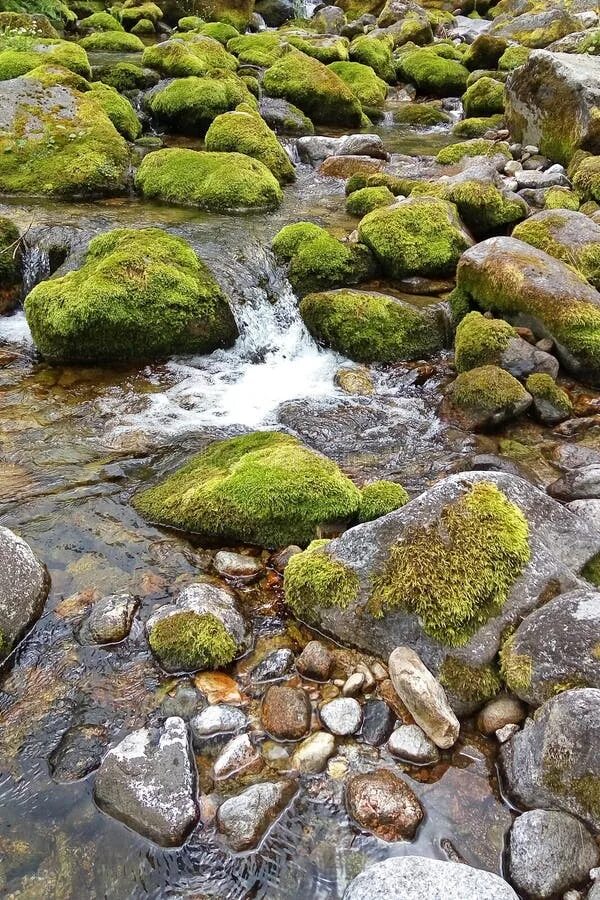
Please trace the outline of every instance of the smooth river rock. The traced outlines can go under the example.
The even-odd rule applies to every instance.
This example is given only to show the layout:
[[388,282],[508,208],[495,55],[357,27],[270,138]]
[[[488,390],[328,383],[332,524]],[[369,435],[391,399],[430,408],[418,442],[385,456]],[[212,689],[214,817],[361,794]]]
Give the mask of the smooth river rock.
[[217,827],[231,849],[238,852],[255,848],[271,825],[288,804],[296,790],[296,782],[292,780],[285,780],[280,782],[265,782],[251,786],[240,794],[225,801],[217,810]]
[[404,761],[420,765],[435,763],[439,758],[439,752],[436,746],[418,725],[403,725],[392,732],[388,742],[388,748],[392,755]]
[[327,729],[335,735],[346,736],[354,734],[359,730],[362,719],[362,713],[361,706],[358,701],[352,698],[337,698],[325,704],[320,708],[319,713],[321,720]]
[[460,723],[449,704],[445,691],[422,661],[416,652],[408,647],[398,647],[390,654],[388,666],[393,686],[401,699],[417,723],[437,747],[448,750],[456,742],[460,729]]
[[389,769],[380,769],[374,772],[352,776],[346,784],[346,804],[349,815],[364,829],[387,841],[409,840],[413,837],[423,817],[423,810],[419,801],[415,794],[405,781]]
[[49,591],[50,581],[46,568],[40,563],[27,543],[7,528],[0,526],[0,662],[6,657],[15,645],[41,614]]
[[261,724],[268,734],[275,738],[287,740],[297,740],[305,736],[309,730],[311,719],[311,704],[308,694],[301,688],[274,685],[268,688],[263,698],[261,712]]
[[78,636],[81,643],[100,644],[108,644],[120,642],[128,636],[134,616],[140,602],[140,598],[127,594],[105,596],[94,603],[89,613],[83,621],[79,629]]

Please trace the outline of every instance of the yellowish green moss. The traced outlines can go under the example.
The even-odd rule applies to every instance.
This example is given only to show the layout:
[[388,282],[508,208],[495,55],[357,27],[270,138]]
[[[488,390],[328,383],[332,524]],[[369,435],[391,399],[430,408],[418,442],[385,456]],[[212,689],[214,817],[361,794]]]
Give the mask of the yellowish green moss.
[[326,550],[328,541],[319,540],[311,543],[305,551],[292,557],[285,568],[284,577],[285,601],[297,617],[310,621],[315,621],[319,610],[334,606],[345,610],[358,596],[359,588],[359,579],[354,571],[329,555]]
[[458,372],[464,372],[477,367],[492,364],[497,364],[500,356],[516,333],[513,327],[501,319],[488,319],[475,310],[465,316],[457,327],[455,341],[455,364]]
[[438,675],[440,683],[454,696],[465,703],[483,703],[493,698],[500,691],[502,682],[494,666],[474,666],[452,657],[446,657]]
[[409,495],[401,485],[395,482],[381,480],[365,485],[361,490],[361,496],[359,512],[359,523],[368,522],[394,511],[400,508],[410,501]]
[[529,655],[514,653],[514,635],[510,635],[504,642],[500,652],[500,668],[502,677],[507,686],[516,693],[527,693],[531,686],[533,662]]
[[237,651],[236,643],[219,619],[210,613],[198,614],[192,611],[181,611],[160,620],[153,626],[149,636],[149,643],[153,652],[167,671],[191,671],[222,668],[233,660]]

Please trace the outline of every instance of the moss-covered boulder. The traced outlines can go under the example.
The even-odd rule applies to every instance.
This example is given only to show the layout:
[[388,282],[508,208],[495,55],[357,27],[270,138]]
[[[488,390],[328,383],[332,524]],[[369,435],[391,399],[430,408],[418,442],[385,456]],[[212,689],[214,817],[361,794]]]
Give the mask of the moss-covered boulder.
[[121,137],[95,97],[93,91],[82,92],[60,83],[45,85],[35,73],[0,84],[0,189],[3,193],[80,197],[122,193],[126,188],[129,162],[129,152],[126,141]]
[[386,82],[379,78],[371,67],[357,62],[334,62],[328,66],[340,79],[344,81],[358,100],[366,114],[371,117],[377,117],[383,109],[388,89]]
[[439,151],[436,157],[437,162],[444,165],[453,165],[468,157],[486,156],[492,158],[496,156],[503,156],[507,161],[512,158],[508,144],[503,141],[498,141],[482,138],[477,138],[456,143],[450,144]]
[[362,109],[359,101],[348,85],[329,68],[313,58],[295,50],[279,58],[266,72],[263,79],[263,88],[267,94],[273,97],[285,99],[298,107],[315,123],[337,124],[354,127],[359,126],[362,120]]
[[395,201],[395,197],[386,185],[380,186],[366,187],[353,192],[348,197],[346,203],[346,210],[352,215],[362,218],[372,210],[390,205]]
[[359,512],[359,523],[372,521],[382,516],[399,509],[410,501],[409,495],[401,485],[395,482],[382,480],[367,484],[361,490],[361,498]]
[[404,51],[400,53],[396,61],[396,73],[399,80],[410,82],[422,93],[441,97],[462,95],[466,89],[469,72],[462,63],[452,59],[445,59],[429,48],[418,48]]
[[4,33],[9,32],[17,32],[21,35],[29,35],[40,38],[59,38],[60,34],[45,15],[41,14],[31,14],[15,12],[2,11],[0,14],[0,31]]
[[259,160],[271,171],[281,184],[293,181],[295,177],[294,167],[285,151],[275,135],[256,111],[246,104],[242,104],[236,111],[225,113],[216,117],[206,133],[205,144],[207,150],[220,152],[235,151]]
[[565,368],[577,376],[594,384],[600,383],[600,294],[570,267],[540,250],[514,238],[496,237],[482,242],[464,252],[457,269],[457,288],[450,299],[454,309],[468,310],[469,306],[494,312],[517,323],[527,323],[538,337],[551,337],[554,341],[556,354]]
[[493,430],[523,414],[531,406],[532,397],[514,376],[495,365],[486,365],[461,372],[446,393],[445,402],[453,416],[468,429],[474,431],[482,431]]
[[508,44],[505,39],[482,33],[476,37],[472,44],[469,45],[463,57],[463,63],[469,70],[474,71],[480,69],[496,69],[498,65],[499,60],[507,49]]
[[500,58],[498,65],[498,70],[509,72],[518,67],[526,63],[532,51],[531,49],[518,44],[510,44]]
[[237,71],[237,62],[234,56],[227,52],[220,42],[207,36],[196,34],[183,34],[175,38],[146,47],[142,57],[142,64],[157,71],[166,78],[182,78],[188,76],[201,76],[216,70],[224,70],[232,72]]
[[91,72],[86,52],[80,47],[73,43],[56,39],[41,39],[24,35],[16,35],[12,32],[0,33],[0,81],[12,79],[21,76],[42,65],[55,65],[60,66],[86,78],[90,78]]
[[372,251],[384,272],[392,278],[400,279],[416,275],[434,276],[452,273],[462,252],[472,244],[472,239],[460,221],[454,206],[446,201],[424,196],[398,201],[394,205],[372,211],[359,222],[359,237]]
[[22,283],[22,255],[19,230],[11,220],[0,216],[0,316],[12,310],[18,304]]
[[482,366],[498,364],[502,353],[508,346],[516,333],[514,328],[502,319],[490,319],[475,310],[465,316],[459,324],[456,330],[455,343],[455,364],[458,372],[463,372]]
[[288,43],[305,54],[318,60],[326,65],[338,61],[347,61],[349,42],[347,38],[334,35],[316,35],[308,33],[302,34],[288,33],[286,37]]
[[596,204],[600,199],[600,155],[593,156],[576,154],[573,160],[576,164],[568,170],[572,175],[572,181],[574,187],[584,201],[592,201]]
[[233,26],[223,22],[209,22],[204,24],[198,29],[199,33],[207,36],[219,41],[225,48],[229,40],[239,36],[238,30]]
[[248,209],[271,209],[277,207],[283,198],[279,182],[262,162],[238,153],[199,152],[194,150],[173,148],[156,151],[145,156],[135,176],[135,186],[144,197],[185,206],[194,206],[213,212],[231,212]]
[[300,311],[303,319],[312,335],[321,343],[358,362],[371,363],[393,363],[401,361],[425,358],[443,347],[445,339],[444,323],[439,310],[421,309],[394,297],[379,293],[353,290],[338,290],[329,292],[308,294],[301,302]]
[[298,137],[313,135],[315,130],[312,122],[302,111],[288,101],[281,99],[262,97],[259,106],[261,115],[269,127],[277,134]]
[[465,116],[470,117],[480,117],[504,113],[504,83],[488,76],[483,76],[468,87],[462,99]]
[[80,20],[78,24],[78,29],[83,32],[94,32],[115,31],[122,32],[125,30],[120,22],[111,14],[107,12],[96,12]]
[[248,27],[254,8],[254,0],[163,0],[162,5],[165,19],[172,25],[183,16],[193,15],[201,18],[205,21],[223,22],[233,26],[240,32],[244,32]]
[[129,91],[147,89],[157,84],[159,79],[158,74],[151,70],[143,68],[131,62],[122,61],[116,63],[95,67],[93,74],[94,79],[114,88],[121,93]]
[[246,34],[231,39],[227,45],[228,52],[235,55],[241,64],[268,67],[272,66],[285,52],[284,43],[278,34],[270,31],[256,34]]
[[106,362],[111,360],[148,359],[164,357],[174,353],[203,353],[232,344],[237,334],[234,319],[222,291],[210,272],[187,243],[158,229],[148,228],[137,230],[119,228],[91,240],[83,266],[63,276],[43,281],[32,290],[25,301],[25,312],[36,345],[44,357],[52,361]]
[[569,34],[583,30],[583,26],[579,20],[572,16],[566,7],[541,4],[537,7],[520,15],[515,16],[508,14],[497,17],[488,32],[491,37],[496,37],[515,42],[528,48],[544,48]]
[[541,50],[531,53],[526,63],[511,73],[506,84],[506,121],[513,137],[524,144],[534,144],[550,159],[566,165],[579,148],[596,153],[600,152],[600,116],[598,109],[600,98],[600,59],[583,54],[552,53]]
[[543,373],[535,373],[528,377],[525,385],[527,390],[533,398],[533,412],[535,417],[544,424],[552,427],[573,416],[573,405],[569,396],[563,389],[559,387],[550,375]]
[[565,187],[556,186],[547,190],[544,197],[544,209],[566,209],[576,211],[580,210],[581,202],[579,197],[576,192]]
[[492,182],[481,178],[471,178],[468,171],[449,180],[443,191],[443,198],[455,204],[461,219],[474,235],[482,237],[504,230],[528,216],[529,207],[523,198],[514,193],[502,190]]
[[393,111],[393,116],[395,124],[405,124],[411,126],[423,128],[428,128],[442,124],[448,124],[451,120],[450,116],[442,109],[440,100],[431,102],[407,102],[400,105]]
[[162,11],[160,7],[153,2],[134,2],[127,2],[127,0],[119,11],[120,20],[126,30],[131,31],[140,21],[148,21],[155,25],[162,17]]
[[360,63],[373,69],[377,76],[386,82],[393,84],[396,80],[396,70],[392,52],[394,44],[393,39],[385,35],[378,37],[372,37],[368,35],[359,35],[351,42],[349,50],[349,57],[351,61]]
[[582,213],[566,209],[549,209],[537,213],[515,227],[512,233],[513,237],[525,242],[574,267],[596,288],[600,288],[600,225]]
[[301,222],[285,226],[273,240],[272,248],[279,261],[289,263],[288,276],[294,291],[300,296],[311,292],[360,283],[369,279],[375,272],[374,260],[368,249],[362,244],[346,243],[339,240],[324,229],[310,223]]
[[496,130],[503,127],[504,118],[502,114],[486,117],[472,117],[461,120],[454,125],[452,129],[452,134],[458,137],[470,139],[483,137],[487,132]]
[[113,88],[101,82],[94,82],[91,86],[93,95],[119,133],[128,140],[133,141],[139,137],[142,131],[141,123],[130,102]]
[[321,527],[350,521],[357,513],[360,502],[360,492],[333,462],[305,447],[295,437],[275,432],[258,432],[214,443],[165,480],[134,496],[134,507],[148,520],[223,541],[244,542],[267,547],[279,547],[294,544],[304,545],[317,536]]
[[248,104],[250,108],[256,108],[256,102],[246,85],[237,75],[226,71],[214,71],[202,77],[191,76],[186,78],[178,78],[165,84],[161,82],[156,90],[152,92],[147,101],[147,106],[157,121],[180,133],[193,135],[204,134],[211,123],[217,116],[233,110],[241,103]]
[[96,32],[80,39],[79,46],[89,52],[140,53],[144,51],[144,45],[139,37],[131,33],[115,31],[104,31],[102,32]]

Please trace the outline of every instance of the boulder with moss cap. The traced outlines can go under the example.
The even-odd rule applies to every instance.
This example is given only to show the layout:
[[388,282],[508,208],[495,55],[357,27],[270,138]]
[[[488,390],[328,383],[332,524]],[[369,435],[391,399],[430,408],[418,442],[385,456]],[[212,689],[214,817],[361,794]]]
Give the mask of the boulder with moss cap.
[[396,72],[398,79],[413,83],[419,92],[436,96],[443,97],[462,95],[466,89],[469,72],[464,65],[456,60],[443,58],[431,48],[408,49],[400,52],[396,61]]
[[181,592],[175,602],[159,607],[147,621],[146,630],[151,649],[162,667],[169,672],[181,672],[223,668],[247,648],[249,637],[246,622],[237,607],[234,595],[228,590],[210,583],[191,584]]
[[392,53],[393,45],[393,39],[385,35],[378,37],[367,35],[359,35],[350,43],[349,54],[350,60],[369,67],[385,82],[393,84],[396,80],[396,71]]
[[148,359],[164,357],[174,353],[203,353],[232,344],[238,334],[234,319],[223,293],[212,275],[187,242],[155,228],[139,229],[117,229],[92,239],[81,268],[41,282],[31,291],[25,302],[25,313],[36,345],[46,360],[104,362],[111,360]]
[[530,374],[526,382],[526,388],[533,398],[532,408],[535,417],[544,424],[552,427],[569,418],[573,415],[573,405],[568,394],[556,384],[555,380],[549,374],[541,373]]
[[237,68],[237,62],[234,56],[227,52],[221,43],[207,36],[192,34],[189,40],[184,40],[184,35],[146,47],[142,59],[142,64],[157,71],[166,78],[179,78],[189,76],[202,76],[209,72],[221,70],[235,72]]
[[536,372],[541,372],[554,377],[558,374],[559,366],[558,362],[554,357],[530,344],[518,335],[513,327],[502,319],[489,318],[473,310],[463,318],[456,329],[455,342],[455,364],[458,372],[464,372],[478,367],[492,365],[498,366],[517,378],[521,379]]
[[294,167],[280,142],[255,109],[247,104],[242,104],[233,111],[215,117],[206,134],[205,145],[207,150],[221,152],[231,151],[238,152],[259,160],[271,171],[281,184],[293,181],[295,177]]
[[445,165],[452,165],[461,161],[466,157],[470,157],[483,156],[493,158],[498,156],[502,158],[499,162],[510,160],[512,157],[507,143],[502,141],[495,141],[483,138],[475,138],[470,140],[449,145],[440,150],[436,157],[436,162]]
[[485,365],[462,372],[450,386],[446,393],[445,404],[452,417],[469,430],[478,431],[493,430],[523,414],[532,405],[532,397],[514,376],[495,365]]
[[395,512],[350,529],[334,541],[313,543],[304,553],[294,556],[286,566],[284,583],[286,602],[294,613],[342,641],[384,658],[399,644],[414,648],[434,675],[440,676],[455,708],[478,704],[498,691],[500,682],[494,662],[509,624],[517,623],[540,604],[551,584],[566,591],[582,585],[577,573],[600,547],[600,535],[589,524],[520,478],[497,472],[470,472],[450,476]]
[[565,209],[548,209],[535,214],[516,226],[512,232],[512,236],[535,247],[575,268],[596,288],[600,288],[600,225],[593,221],[590,217],[576,211]]
[[90,77],[91,72],[88,59],[85,50],[71,42],[52,38],[42,39],[24,35],[16,35],[10,32],[4,33],[0,32],[0,81],[16,78],[42,65],[48,64],[60,66],[86,78]]
[[239,104],[243,103],[256,110],[256,102],[245,83],[235,74],[225,71],[210,73],[202,77],[191,76],[160,83],[146,98],[147,107],[158,122],[177,132],[194,135],[203,134],[217,116],[236,109]]
[[307,543],[317,536],[320,528],[349,522],[357,513],[360,503],[360,492],[332,461],[310,450],[292,436],[275,432],[258,432],[214,443],[156,486],[138,493],[134,498],[134,507],[150,521],[199,534],[205,537],[275,547]]
[[138,36],[126,32],[112,31],[105,31],[101,32],[96,32],[85,37],[79,41],[79,47],[86,51],[95,52],[134,53],[140,53],[144,51],[144,44]]
[[382,113],[388,89],[386,82],[379,77],[370,66],[357,62],[342,61],[332,63],[327,67],[347,85],[358,100],[367,115],[376,117]]
[[464,113],[466,117],[487,116],[504,113],[504,83],[488,76],[483,76],[468,87],[462,98]]

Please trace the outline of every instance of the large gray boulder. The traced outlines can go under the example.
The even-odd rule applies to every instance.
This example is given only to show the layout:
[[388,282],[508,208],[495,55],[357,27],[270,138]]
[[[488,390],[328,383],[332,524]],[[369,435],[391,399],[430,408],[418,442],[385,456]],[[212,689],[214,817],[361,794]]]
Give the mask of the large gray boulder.
[[0,526],[0,662],[8,655],[15,645],[41,614],[49,591],[50,581],[46,568],[40,563],[27,543],[7,528]]
[[600,640],[600,593],[590,588],[577,590],[558,596],[527,616],[505,645],[502,652],[503,670],[508,687],[529,704],[537,706],[560,691],[575,687],[600,687],[600,658],[598,651]]
[[[472,702],[489,699],[490,669],[507,629],[517,624],[547,598],[548,592],[565,591],[584,586],[577,573],[600,548],[600,532],[521,478],[498,472],[467,472],[448,477],[405,506],[377,520],[354,527],[330,543],[314,545],[291,559],[285,571],[286,600],[295,612],[342,641],[385,658],[395,647],[406,645],[417,652],[427,667],[441,680],[456,711],[457,701]],[[507,569],[505,550],[514,562]]]
[[517,900],[517,895],[505,881],[492,873],[472,868],[467,865],[415,856],[389,858],[368,867],[350,883],[342,900]]
[[545,50],[537,50],[532,53],[526,63],[512,71],[506,82],[506,121],[513,137],[524,144],[534,144],[550,159],[566,164],[575,151],[580,148],[595,153],[600,152],[600,122],[597,112],[600,101],[600,59],[586,54],[553,53]]
[[527,808],[553,808],[568,812],[579,817],[596,831],[600,830],[600,755],[598,751],[600,739],[600,690],[588,688],[564,692],[543,704],[525,724],[523,730],[518,732],[501,748],[500,759],[508,794],[521,806]]
[[581,22],[575,18],[566,9],[549,4],[547,8],[527,10],[518,16],[507,12],[495,19],[489,31],[491,36],[517,41],[525,46],[532,48],[540,48],[547,47],[556,40],[583,29]]
[[96,778],[94,798],[102,810],[156,843],[166,847],[181,845],[198,820],[198,810],[196,802],[196,775],[185,723],[179,716],[166,719],[161,731],[141,729],[130,734],[108,752],[101,765]]
[[588,216],[574,210],[562,209],[547,209],[539,212],[517,225],[513,232],[513,236],[573,266],[596,288],[600,287],[600,225]]

